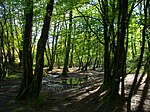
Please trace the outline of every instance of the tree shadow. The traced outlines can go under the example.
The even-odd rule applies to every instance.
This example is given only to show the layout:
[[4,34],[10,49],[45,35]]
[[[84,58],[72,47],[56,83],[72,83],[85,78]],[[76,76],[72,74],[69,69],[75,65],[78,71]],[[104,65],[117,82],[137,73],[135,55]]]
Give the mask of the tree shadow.
[[146,112],[146,110],[144,110],[144,103],[147,97],[148,93],[148,91],[150,83],[150,74],[147,74],[147,77],[145,81],[145,85],[143,91],[140,101],[139,106],[138,104],[137,112]]
[[[70,102],[73,101],[73,102],[70,104],[63,107],[63,109],[61,109],[61,112],[93,112],[97,105],[97,102],[93,102],[95,101],[93,99],[96,93],[97,92],[91,93],[90,94],[90,90],[94,89],[93,90],[97,88],[93,87],[89,90],[89,89],[84,90],[86,91],[82,90],[83,91],[78,92],[72,96],[65,98],[65,100],[68,100]],[[75,99],[78,97],[82,97],[81,96],[85,98],[83,98],[80,100]],[[85,97],[83,96],[85,94],[89,94]],[[77,101],[74,101],[72,100],[76,100]]]
[[134,92],[134,96],[136,94],[138,90],[141,85],[141,83],[145,75],[145,70],[140,77],[135,87]]
[[[86,93],[89,93],[89,95],[88,95],[82,99],[64,107],[63,111],[60,112],[121,112],[123,109],[124,103],[123,105],[122,100],[120,96],[118,97],[113,98],[113,100],[110,96],[109,98],[109,90],[101,91],[101,94],[98,88],[98,91],[95,92],[90,94],[90,93],[90,91],[86,91]],[[77,94],[77,95],[81,95],[82,94]],[[76,94],[75,96],[76,98]]]

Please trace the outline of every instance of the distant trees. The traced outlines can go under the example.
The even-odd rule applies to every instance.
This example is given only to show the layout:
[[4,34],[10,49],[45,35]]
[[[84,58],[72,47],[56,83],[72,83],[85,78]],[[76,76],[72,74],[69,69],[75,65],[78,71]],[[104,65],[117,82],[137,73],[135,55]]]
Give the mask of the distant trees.
[[68,68],[69,57],[70,49],[71,41],[72,27],[72,9],[69,14],[69,29],[67,37],[67,42],[66,49],[65,52],[66,50],[65,54],[64,65],[63,67],[62,76],[67,76]]
[[[51,72],[53,70],[54,64],[56,61],[55,62],[56,56],[57,45],[58,43],[59,31],[61,27],[60,28],[59,22],[58,24],[56,20],[54,23],[53,29],[54,27],[52,34],[53,32],[52,37],[52,42],[51,44],[48,39],[47,43],[46,56],[49,69]],[[50,43],[52,46],[50,48]]]

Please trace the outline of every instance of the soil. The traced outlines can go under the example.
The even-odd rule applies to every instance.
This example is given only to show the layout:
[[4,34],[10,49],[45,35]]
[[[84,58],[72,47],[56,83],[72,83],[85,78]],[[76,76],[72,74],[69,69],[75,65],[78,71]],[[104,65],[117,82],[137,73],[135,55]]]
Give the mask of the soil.
[[[14,98],[17,93],[20,84],[20,80],[12,79],[0,79],[0,112],[93,112],[97,111],[98,107],[104,103],[102,102],[93,100],[93,97],[96,93],[99,88],[102,84],[103,80],[103,74],[102,72],[90,70],[86,71],[82,71],[78,72],[74,70],[70,70],[69,76],[74,77],[76,76],[87,75],[90,77],[80,83],[76,84],[69,85],[71,84],[65,84],[60,81],[60,78],[55,78],[54,82],[53,83],[50,77],[50,72],[47,76],[43,76],[43,86],[41,91],[42,97],[36,101],[23,101],[15,102]],[[142,106],[143,108],[138,112],[150,112],[150,90],[149,83],[146,83],[146,77],[146,75],[145,75],[136,94],[133,96],[132,101],[132,111],[137,112],[139,108],[138,108],[141,103],[142,102],[143,102]],[[126,95],[127,95],[131,85],[134,78],[134,74],[130,74],[126,76],[125,85],[126,89],[125,91]],[[100,112],[108,112],[109,107],[113,101],[111,101],[105,105],[106,109]],[[126,103],[122,108],[123,110],[117,111],[120,112],[126,112]],[[59,74],[61,70],[59,69],[53,71],[54,75],[55,73]],[[146,84],[148,85],[145,87]],[[51,85],[56,85],[54,86]],[[147,93],[145,94],[142,93]]]
[[0,79],[0,112],[10,112],[11,109],[12,108],[6,105],[11,101],[13,101],[13,99],[14,99],[18,89],[19,85],[20,84],[18,80],[12,79]]

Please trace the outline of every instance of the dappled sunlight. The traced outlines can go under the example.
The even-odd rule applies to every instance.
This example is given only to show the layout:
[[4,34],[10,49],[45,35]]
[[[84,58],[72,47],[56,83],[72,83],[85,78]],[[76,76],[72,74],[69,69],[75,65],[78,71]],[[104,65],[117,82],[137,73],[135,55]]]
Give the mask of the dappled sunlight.
[[[71,86],[68,80],[67,83],[66,84],[61,81],[61,78],[56,78],[49,76],[44,76],[43,79],[43,90],[46,91],[47,91],[47,93],[52,95],[52,97],[50,99],[57,102],[57,101],[64,102],[62,103],[61,103],[59,108],[68,108],[68,106],[81,101],[92,94],[96,92],[98,92],[97,91],[102,83],[103,83],[103,76],[101,75],[96,71],[91,71],[81,72],[81,71],[78,73],[75,72],[69,73],[68,79],[69,81],[70,80],[69,78],[73,78],[73,77],[77,80],[78,80],[78,77],[88,76],[88,78],[85,82],[79,83],[73,83]],[[58,85],[62,87],[63,88],[59,88]],[[49,89],[52,88],[54,89]],[[79,81],[75,81],[77,82]]]
[[[145,84],[146,86],[146,81],[147,75],[144,75],[143,79],[142,79],[136,94],[134,94],[131,100],[131,110],[133,111],[137,111],[138,109],[139,104],[140,106],[142,95],[147,91],[146,95],[147,94],[144,102],[143,103],[143,107],[145,111],[145,112],[149,112],[150,110],[150,104],[149,106],[150,102],[150,88],[149,86],[148,90],[144,90]],[[129,91],[130,89],[134,79],[134,74],[128,74],[126,78],[125,79],[125,93],[127,97],[129,93]],[[138,76],[138,81],[139,79],[141,74]]]
[[[61,104],[61,106],[66,109],[69,108],[74,108],[70,106],[72,106],[77,103],[78,105],[82,102],[89,102],[91,99],[92,98],[91,95],[97,92],[97,91],[100,87],[101,84],[102,86],[103,80],[103,72],[93,71],[94,70],[90,70],[86,71],[80,71],[70,72],[68,73],[68,77],[74,77],[76,78],[81,77],[88,76],[88,79],[84,82],[80,84],[75,85],[77,84],[71,86],[68,80],[68,84],[64,85],[63,84],[59,78],[54,78],[56,82],[58,82],[59,85],[63,85],[63,90],[61,87],[59,91],[58,88],[60,88],[56,86],[57,88],[54,92],[55,95],[53,95],[52,99],[59,100],[63,101],[65,103]],[[134,94],[132,98],[131,106],[132,111],[136,111],[138,108],[138,107],[140,104],[143,92],[146,92],[143,90],[145,86],[145,82],[147,75],[144,75],[139,86],[139,88],[136,94]],[[128,74],[125,78],[125,96],[128,96],[129,92],[130,89],[134,79],[135,74]],[[149,104],[150,102],[150,89],[148,89],[148,93],[145,101],[144,102],[143,107],[146,112],[149,112],[150,108]],[[106,95],[108,91],[105,91],[100,94],[99,93],[99,97],[102,97]],[[138,80],[139,82],[141,74],[139,75]],[[49,86],[48,86],[46,87],[51,87]],[[126,109],[123,110],[126,111]],[[57,81],[58,80],[60,81]]]
[[[55,74],[50,74],[52,73],[47,72],[48,75],[43,76],[42,85],[42,92],[44,92],[48,97],[48,98],[47,102],[51,102],[50,104],[48,103],[43,107],[42,106],[41,110],[58,112],[63,109],[65,110],[62,112],[69,111],[69,109],[73,109],[74,112],[76,112],[79,108],[76,107],[79,106],[81,110],[84,106],[82,105],[93,105],[91,104],[93,101],[93,97],[92,95],[98,91],[103,82],[103,76],[102,72],[101,72],[89,70],[87,71],[69,72],[66,83],[65,84],[59,76],[58,74],[55,78]],[[132,108],[132,111],[136,111],[141,103],[143,101],[141,101],[143,94],[144,91],[145,93],[144,87],[145,89],[147,75],[145,75],[142,80],[140,84],[139,88],[136,94],[133,95],[131,104]],[[129,88],[130,90],[134,78],[134,74],[130,74],[126,76],[125,81],[125,92],[126,96],[128,96]],[[147,94],[145,98],[143,97],[145,99],[143,105],[145,112],[149,112],[150,108],[149,103],[150,105],[150,86],[148,90],[147,89]],[[9,92],[14,94],[14,93],[19,86],[17,81],[16,84],[15,84],[8,86],[4,82],[5,87],[4,88],[12,87]],[[105,96],[109,90],[106,90],[99,94],[100,99],[104,97],[106,97]],[[79,76],[80,78],[84,78],[84,76],[88,76],[88,78],[86,80],[79,83],[78,80]],[[1,92],[1,97],[7,93],[2,92],[4,93]],[[70,83],[70,78],[72,78],[71,80],[74,82]],[[91,109],[89,106],[86,110],[89,111],[87,110]],[[99,105],[93,103],[94,106]],[[1,88],[2,89],[3,89],[2,86],[3,87],[1,83]],[[80,107],[80,104],[81,105],[83,106]],[[138,79],[139,80],[140,76]],[[94,107],[97,108],[99,107]],[[38,111],[41,112],[43,111]]]
[[[125,78],[124,82],[125,84],[125,91],[126,97],[129,93],[129,91],[133,82],[135,74],[128,74]],[[140,90],[143,86],[144,82],[146,78],[146,75],[145,75],[142,80],[140,84],[140,88],[139,88]],[[139,74],[138,79],[139,81],[140,76]]]

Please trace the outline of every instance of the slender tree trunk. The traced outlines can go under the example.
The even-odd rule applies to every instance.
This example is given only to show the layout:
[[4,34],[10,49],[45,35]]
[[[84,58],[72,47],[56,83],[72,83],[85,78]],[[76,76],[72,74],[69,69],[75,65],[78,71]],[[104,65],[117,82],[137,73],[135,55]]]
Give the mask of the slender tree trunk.
[[49,70],[51,65],[50,63],[50,60],[48,55],[49,55],[47,50],[45,50],[46,57],[48,64]]
[[107,1],[103,1],[103,4],[104,12],[106,12],[103,17],[103,21],[104,31],[104,43],[105,41],[104,50],[104,83],[105,85],[109,85],[111,81],[109,80],[111,80],[110,69],[110,58],[109,43],[110,39],[108,35],[108,2]]
[[46,54],[46,57],[48,62],[48,66],[50,71],[52,70],[52,65],[51,58],[52,56],[51,55],[50,44],[51,43],[47,42],[47,49],[45,50]]
[[0,43],[0,78],[1,78],[3,74],[2,67],[2,60],[3,62],[2,53],[2,48]]
[[5,77],[6,76],[6,72],[7,66],[6,68],[7,59],[4,46],[4,28],[2,23],[0,23],[1,27],[1,31],[0,42],[0,77]]
[[[56,53],[57,47],[57,43],[59,34],[58,29],[59,31],[59,23],[57,26],[56,22],[54,26],[53,37],[52,43],[52,47],[51,51],[49,45],[47,45],[48,47],[48,53],[50,57],[48,65],[49,65],[49,70],[52,71],[53,69],[54,64],[55,60]],[[56,30],[57,30],[57,31],[56,32]]]
[[32,29],[33,13],[33,1],[31,0],[26,0],[26,4],[25,17],[25,28],[23,40],[23,80],[21,84],[21,86],[19,92],[17,96],[17,100],[20,100],[25,99],[29,97],[29,89],[32,82],[33,77],[33,73],[31,72],[33,72],[32,65],[33,64],[32,57],[31,43],[32,35]]
[[72,10],[70,11],[69,22],[69,33],[67,43],[66,49],[66,53],[65,57],[63,70],[61,75],[63,76],[67,76],[68,67],[66,66],[68,66],[69,56],[70,49],[71,39],[72,25]]
[[10,25],[11,39],[10,40],[12,45],[11,48],[12,51],[11,56],[10,64],[13,65],[14,63],[15,58],[14,51],[15,53],[14,40],[14,31],[13,27],[12,16],[10,7],[9,6],[10,19]]
[[49,70],[52,71],[54,63],[54,59],[55,55],[54,53],[55,49],[55,42],[56,34],[56,30],[57,26],[56,25],[56,21],[54,24],[53,36],[52,43],[52,49],[50,50],[49,48],[50,58],[50,65],[49,63],[50,67],[49,65]]
[[36,51],[35,53],[36,49],[36,44],[35,46],[38,33],[39,23],[39,22],[34,23],[36,24],[35,34],[34,35],[31,47],[32,47],[32,59],[35,60],[35,59]]
[[146,6],[144,3],[144,26],[142,32],[142,44],[140,56],[139,61],[137,65],[137,69],[135,75],[134,80],[131,87],[128,98],[127,105],[127,112],[130,112],[131,110],[131,100],[135,87],[135,86],[137,82],[137,80],[141,66],[143,58],[144,51],[145,43],[146,30],[147,26],[146,27],[147,23],[147,9],[149,5],[149,0],[146,0]]
[[94,62],[93,69],[94,70],[95,70],[97,61],[97,57],[96,57]]
[[35,77],[35,81],[32,83],[32,87],[31,92],[32,96],[37,97],[38,97],[41,89],[41,85],[43,73],[44,61],[44,52],[46,44],[48,37],[49,27],[50,29],[50,23],[52,15],[54,4],[54,0],[49,0],[46,8],[46,16],[45,14],[44,22],[42,30],[41,36],[38,42],[37,49],[36,60],[35,75],[34,73]]
[[69,67],[71,68],[73,65],[73,58],[74,46],[72,42],[72,47],[70,59]]
[[58,68],[59,70],[60,68],[60,60],[58,54],[56,54],[56,61]]
[[56,39],[55,40],[54,51],[53,55],[52,68],[53,68],[55,61],[56,53],[58,40],[59,35],[59,31],[57,31]]
[[20,43],[18,35],[17,23],[16,25],[15,17],[14,19],[15,31],[15,35],[17,39],[18,47],[19,45],[18,51],[19,61],[20,59],[19,65],[22,66],[22,60],[23,62],[22,55],[22,40]]
[[[126,33],[126,26],[127,28],[126,24],[127,20],[128,8],[128,0],[121,0],[118,2],[119,6],[118,19],[118,23],[117,23],[118,25],[117,40],[116,53],[114,55],[114,61],[115,59],[114,64],[113,73],[112,80],[111,89],[112,93],[111,91],[112,96],[117,96],[119,95],[119,91],[120,79],[121,76],[124,77],[123,75],[124,75],[124,67],[125,63],[124,61],[125,49],[124,45]],[[122,80],[123,84],[124,82],[124,78]],[[124,95],[124,92],[123,93]]]

